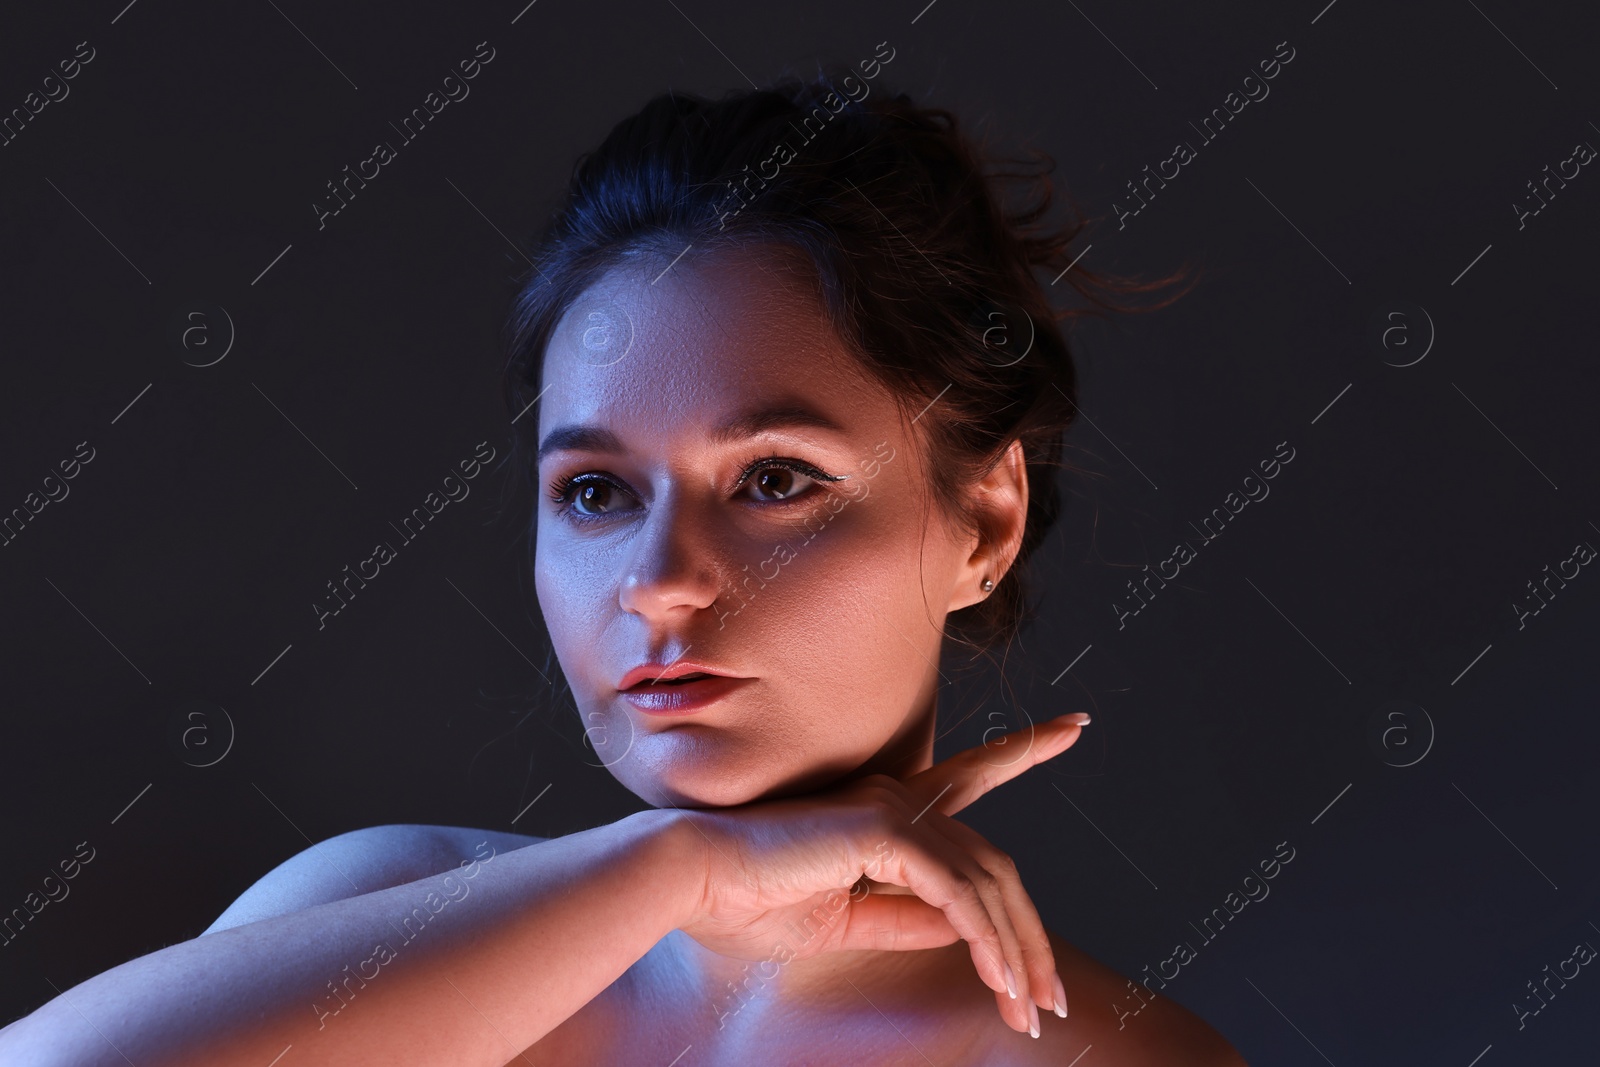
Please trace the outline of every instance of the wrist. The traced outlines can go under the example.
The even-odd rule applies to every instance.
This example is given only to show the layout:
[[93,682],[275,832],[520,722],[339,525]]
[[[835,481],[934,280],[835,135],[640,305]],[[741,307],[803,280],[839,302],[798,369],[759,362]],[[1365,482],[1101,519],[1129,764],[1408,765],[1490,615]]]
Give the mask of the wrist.
[[707,884],[709,843],[704,834],[692,821],[693,813],[678,808],[646,809],[627,818],[638,822],[652,858],[650,867],[661,876],[652,880],[660,887],[666,910],[665,917],[672,931],[690,924],[702,914]]

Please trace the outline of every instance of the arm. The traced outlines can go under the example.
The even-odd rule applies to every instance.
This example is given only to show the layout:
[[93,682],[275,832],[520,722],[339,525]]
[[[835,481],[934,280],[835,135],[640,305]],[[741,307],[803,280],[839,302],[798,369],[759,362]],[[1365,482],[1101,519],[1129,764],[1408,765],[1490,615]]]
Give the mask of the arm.
[[[414,881],[455,868],[458,862],[480,854],[500,854],[549,840],[531,835],[465,827],[426,824],[385,824],[348,831],[311,846],[278,865],[243,892],[199,936]],[[476,852],[485,841],[489,845],[482,853]]]
[[294,1046],[285,1063],[328,1062],[355,1065],[440,1063],[498,1067],[579,1010],[695,911],[703,882],[703,848],[675,811],[647,810],[607,825],[491,857],[467,868],[234,926],[227,926],[122,964],[63,993],[0,1034],[0,1062],[89,1065],[260,1067]]

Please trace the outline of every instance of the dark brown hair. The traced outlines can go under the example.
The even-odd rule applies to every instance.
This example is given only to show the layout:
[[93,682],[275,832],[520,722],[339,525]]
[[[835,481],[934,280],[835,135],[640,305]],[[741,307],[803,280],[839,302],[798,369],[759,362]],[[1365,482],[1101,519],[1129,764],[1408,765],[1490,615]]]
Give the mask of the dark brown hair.
[[[1076,377],[1061,324],[1080,315],[1155,309],[1182,295],[1137,308],[1122,298],[1164,288],[1180,276],[1144,282],[1095,274],[1074,262],[1069,246],[1086,223],[1075,213],[1053,226],[1043,224],[1055,198],[1052,158],[1034,150],[1002,171],[958,129],[955,115],[877,86],[860,102],[840,94],[826,74],[808,82],[788,78],[762,90],[732,92],[717,101],[680,93],[661,94],[615,126],[598,148],[579,157],[565,197],[532,247],[509,323],[503,398],[514,417],[526,412],[538,393],[544,349],[564,312],[613,265],[642,253],[708,252],[731,243],[777,243],[808,260],[834,328],[867,370],[889,388],[909,417],[917,415],[929,453],[932,495],[963,528],[982,534],[981,517],[964,511],[967,488],[994,466],[1013,439],[1022,441],[1030,501],[1019,555],[987,598],[949,615],[946,635],[982,650],[1008,643],[1030,612],[1022,568],[1059,514],[1063,435],[1076,417]],[[509,463],[534,480],[537,418],[517,419]],[[1014,213],[1005,214],[999,181],[1022,181],[1031,197]],[[1048,295],[1058,279],[1082,300],[1075,308],[1054,308]]]

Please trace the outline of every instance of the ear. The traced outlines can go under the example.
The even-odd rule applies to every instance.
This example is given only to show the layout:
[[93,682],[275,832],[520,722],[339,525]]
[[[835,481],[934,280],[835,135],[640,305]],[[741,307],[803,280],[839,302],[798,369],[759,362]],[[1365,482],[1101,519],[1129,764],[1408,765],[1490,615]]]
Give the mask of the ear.
[[998,462],[974,488],[970,500],[979,517],[980,534],[971,539],[969,553],[959,570],[948,610],[952,612],[985,599],[990,595],[980,587],[985,577],[998,585],[1019,552],[1025,527],[1029,501],[1025,456],[1020,440],[1013,440]]

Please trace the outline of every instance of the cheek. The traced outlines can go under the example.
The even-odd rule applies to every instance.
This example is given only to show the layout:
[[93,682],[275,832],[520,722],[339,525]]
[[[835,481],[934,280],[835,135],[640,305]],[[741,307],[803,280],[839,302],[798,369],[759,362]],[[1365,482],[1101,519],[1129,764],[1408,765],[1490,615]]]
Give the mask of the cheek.
[[751,625],[745,639],[759,644],[764,658],[793,662],[796,682],[825,696],[825,690],[870,693],[881,700],[917,687],[929,661],[936,661],[941,637],[927,618],[918,563],[922,538],[919,518],[877,496],[845,507],[808,541],[804,534],[788,539],[795,556],[787,564],[752,566],[749,573],[777,574],[726,624],[729,632],[743,621]]
[[541,527],[535,550],[532,567],[538,604],[558,653],[562,653],[568,643],[582,643],[587,639],[589,630],[598,625],[596,602],[610,586],[605,575],[596,571],[596,554],[573,551],[573,545],[563,540],[558,532],[549,534]]
[[548,545],[548,535],[541,529],[537,535],[532,560],[536,599],[553,637],[558,627],[554,624],[560,619],[556,607],[561,593],[559,576],[555,571]]

